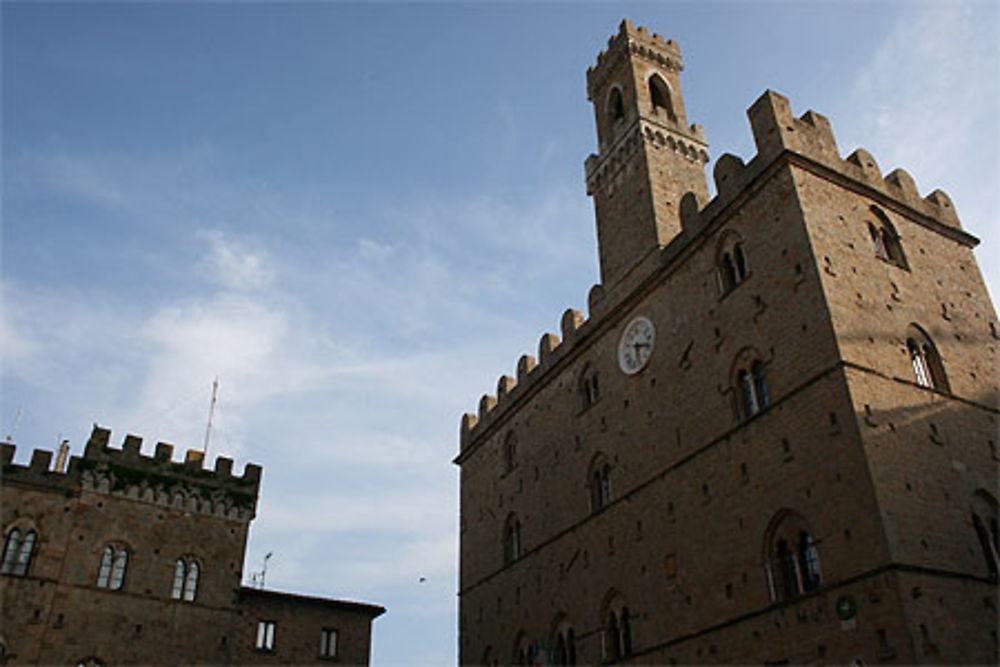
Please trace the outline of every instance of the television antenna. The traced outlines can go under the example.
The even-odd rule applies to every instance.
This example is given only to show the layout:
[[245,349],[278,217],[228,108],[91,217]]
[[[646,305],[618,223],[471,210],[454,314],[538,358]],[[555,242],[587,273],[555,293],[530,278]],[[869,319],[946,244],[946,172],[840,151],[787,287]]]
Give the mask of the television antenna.
[[212,389],[212,393],[204,442],[203,449],[203,454],[206,458],[209,446],[213,421],[214,413],[218,397],[219,380],[217,376],[213,382]]

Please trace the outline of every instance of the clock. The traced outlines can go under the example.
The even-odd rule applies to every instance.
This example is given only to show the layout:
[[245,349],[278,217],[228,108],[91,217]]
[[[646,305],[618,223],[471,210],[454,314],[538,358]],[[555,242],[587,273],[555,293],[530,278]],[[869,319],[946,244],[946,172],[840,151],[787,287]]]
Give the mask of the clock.
[[625,374],[630,375],[636,374],[645,367],[652,352],[655,336],[655,330],[651,321],[642,315],[630,321],[623,332],[618,345],[618,360],[620,368]]

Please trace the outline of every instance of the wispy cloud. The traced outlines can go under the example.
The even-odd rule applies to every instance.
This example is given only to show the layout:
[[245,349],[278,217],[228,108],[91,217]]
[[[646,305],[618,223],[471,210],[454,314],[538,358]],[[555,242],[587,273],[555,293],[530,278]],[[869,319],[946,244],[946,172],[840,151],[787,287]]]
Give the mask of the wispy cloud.
[[[950,191],[964,220],[979,229],[996,220],[1000,194],[994,186],[986,192],[977,191],[984,168],[996,175],[1000,149],[994,121],[1000,113],[1000,49],[996,48],[997,27],[983,16],[990,9],[986,3],[970,2],[919,3],[900,15],[902,19],[886,37],[868,67],[859,73],[842,114],[846,122],[846,134],[872,150],[885,172],[902,165],[918,179],[918,185],[925,193],[939,187]],[[994,44],[994,49],[984,49],[983,44]]]
[[274,271],[267,251],[261,248],[253,249],[247,248],[244,243],[225,234],[219,230],[199,230],[195,236],[208,245],[208,251],[200,263],[201,267],[213,281],[224,287],[237,290],[247,290],[265,287],[274,281]]

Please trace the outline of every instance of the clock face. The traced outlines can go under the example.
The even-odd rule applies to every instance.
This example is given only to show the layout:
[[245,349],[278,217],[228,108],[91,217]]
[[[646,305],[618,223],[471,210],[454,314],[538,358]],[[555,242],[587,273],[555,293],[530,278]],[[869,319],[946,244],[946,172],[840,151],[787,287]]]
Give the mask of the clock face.
[[626,327],[622,334],[618,347],[618,359],[621,370],[628,375],[635,374],[644,368],[652,352],[655,335],[654,326],[648,318],[640,316],[633,319]]

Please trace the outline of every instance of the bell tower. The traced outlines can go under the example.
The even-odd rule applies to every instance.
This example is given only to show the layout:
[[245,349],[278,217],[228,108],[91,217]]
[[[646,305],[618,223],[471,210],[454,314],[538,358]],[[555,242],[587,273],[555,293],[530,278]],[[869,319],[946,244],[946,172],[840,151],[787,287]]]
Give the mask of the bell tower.
[[704,166],[708,161],[707,144],[702,127],[688,124],[680,84],[682,60],[678,45],[625,20],[587,73],[588,98],[594,106],[598,139],[598,154],[589,156],[585,163],[588,194],[594,197],[602,283],[609,287],[620,280],[651,251],[664,246],[681,231],[680,200],[685,193],[693,192],[702,205],[709,199]]

